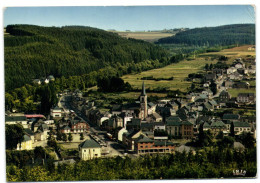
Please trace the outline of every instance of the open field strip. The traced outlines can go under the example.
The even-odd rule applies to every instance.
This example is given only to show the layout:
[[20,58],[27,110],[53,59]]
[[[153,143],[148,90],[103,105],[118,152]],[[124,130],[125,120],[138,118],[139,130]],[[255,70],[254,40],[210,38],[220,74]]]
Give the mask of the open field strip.
[[204,58],[197,58],[194,60],[189,61],[185,60],[180,62],[181,63],[172,64],[168,66],[162,68],[156,69],[151,70],[132,75],[126,75],[121,78],[125,81],[130,83],[134,88],[138,88],[140,89],[144,80],[141,80],[142,77],[154,76],[152,77],[156,78],[165,78],[174,77],[174,79],[169,81],[165,80],[158,81],[150,80],[145,80],[145,84],[147,88],[155,89],[156,88],[161,87],[165,87],[169,89],[170,90],[175,90],[179,89],[181,91],[187,91],[187,88],[191,86],[191,82],[187,81],[186,80],[189,74],[198,72],[202,71],[206,63],[210,64],[210,63],[214,64],[218,61],[209,61]]

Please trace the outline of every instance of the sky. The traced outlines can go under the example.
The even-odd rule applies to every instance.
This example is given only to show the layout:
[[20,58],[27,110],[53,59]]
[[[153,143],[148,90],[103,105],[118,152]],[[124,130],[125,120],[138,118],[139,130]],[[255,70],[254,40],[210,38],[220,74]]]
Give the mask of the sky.
[[99,6],[57,7],[9,7],[4,10],[4,26],[11,24],[30,24],[44,26],[56,26],[58,27],[68,25],[79,25],[95,27],[106,30],[111,29],[122,31],[126,30],[137,31],[157,30],[179,28],[186,28],[205,27],[241,23],[255,23],[255,18],[254,8],[249,5],[188,5],[184,6],[105,6]]

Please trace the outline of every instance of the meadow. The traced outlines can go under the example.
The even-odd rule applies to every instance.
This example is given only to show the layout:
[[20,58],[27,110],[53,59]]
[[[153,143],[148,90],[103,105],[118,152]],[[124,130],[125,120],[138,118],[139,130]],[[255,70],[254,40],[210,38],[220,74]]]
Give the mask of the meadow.
[[[125,82],[129,82],[133,88],[141,89],[142,82],[145,81],[146,88],[155,89],[159,87],[162,88],[166,88],[169,90],[175,90],[179,89],[181,91],[186,92],[191,85],[192,82],[186,80],[189,74],[194,73],[203,72],[205,64],[213,64],[217,63],[219,56],[223,55],[229,58],[225,63],[231,64],[235,58],[239,58],[239,57],[243,58],[249,55],[255,56],[255,51],[248,51],[248,47],[251,45],[247,45],[243,46],[229,49],[225,49],[219,52],[215,52],[205,53],[199,55],[195,58],[182,61],[181,62],[172,64],[162,68],[146,71],[136,74],[129,74],[122,77]],[[174,80],[163,80],[159,81],[151,80],[143,80],[140,78],[146,77],[150,77],[152,76],[155,78],[167,78],[174,77]],[[235,96],[235,92],[232,91]]]
[[131,38],[144,40],[150,42],[154,42],[161,38],[169,37],[174,35],[176,35],[172,33],[156,32],[127,32],[115,31],[119,36],[127,38]]

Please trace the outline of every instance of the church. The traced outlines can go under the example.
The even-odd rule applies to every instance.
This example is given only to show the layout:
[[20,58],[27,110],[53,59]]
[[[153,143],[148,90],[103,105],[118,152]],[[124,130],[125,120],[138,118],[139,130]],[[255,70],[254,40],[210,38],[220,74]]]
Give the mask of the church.
[[139,118],[142,120],[146,119],[148,116],[148,109],[147,100],[147,96],[145,88],[145,85],[143,81],[142,87],[141,94],[138,99],[135,103],[130,103],[126,104],[118,105],[113,106],[112,111],[112,115],[133,117],[134,118]]

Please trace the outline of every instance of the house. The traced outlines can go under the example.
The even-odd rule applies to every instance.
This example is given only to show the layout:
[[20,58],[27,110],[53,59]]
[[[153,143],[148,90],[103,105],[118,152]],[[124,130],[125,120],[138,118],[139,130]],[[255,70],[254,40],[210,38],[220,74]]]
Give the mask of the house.
[[237,71],[237,68],[233,67],[231,67],[227,69],[227,75],[229,75]]
[[71,132],[74,133],[82,133],[88,130],[89,130],[89,126],[88,123],[82,120],[72,120],[70,123]]
[[98,158],[101,157],[101,147],[96,141],[91,139],[88,139],[86,140],[80,144],[79,143],[78,149],[79,147],[79,156],[81,160],[89,160],[94,158]]
[[9,125],[16,124],[21,124],[24,128],[28,128],[28,121],[26,117],[27,116],[5,116],[5,123]]
[[161,117],[158,113],[154,112],[151,116],[155,121],[156,122],[161,122],[163,120],[162,115]]
[[49,129],[47,125],[43,123],[41,123],[38,128],[36,132],[35,133],[35,141],[42,141],[47,140],[48,136]]
[[233,73],[228,75],[229,79],[234,80],[241,80],[243,76],[244,75],[239,74],[237,71]]
[[23,138],[22,142],[17,144],[17,150],[32,150],[33,149],[32,146],[32,139],[30,138],[31,137],[25,134],[23,137]]
[[234,83],[233,81],[228,79],[229,80],[224,81],[224,86],[226,89],[231,88],[232,88],[232,87]]
[[211,125],[210,125],[206,122],[202,123],[204,124],[200,124],[203,125],[203,131],[207,131],[211,129]]
[[126,128],[128,131],[131,130],[140,130],[141,124],[141,119],[139,118],[132,118],[130,122],[127,122],[126,127]]
[[219,74],[222,75],[224,74],[224,70],[222,69],[215,68],[214,70],[213,68],[213,73],[217,75]]
[[63,109],[58,107],[58,106],[55,107],[50,110],[50,115],[54,118],[61,118],[62,117]]
[[250,86],[251,85],[247,82],[236,82],[233,84],[233,88],[243,88],[248,89]]
[[173,153],[176,146],[177,145],[172,142],[162,141],[155,141],[150,139],[146,136],[144,135],[140,135],[136,140],[135,150],[137,153],[138,154],[143,154],[150,153],[148,154],[155,153]]
[[225,122],[229,120],[230,121],[239,121],[240,117],[238,114],[233,114],[225,113],[222,118],[223,121]]
[[240,62],[236,62],[233,64],[236,69],[244,68],[245,66],[245,65],[241,60]]
[[25,134],[31,138],[32,142],[33,144],[34,142],[35,133],[28,128],[25,128],[24,130]]
[[47,78],[46,78],[42,81],[47,84],[49,83],[49,79]]
[[243,68],[239,68],[238,70],[237,68],[237,72],[242,75],[244,75],[248,74],[248,69]]
[[128,150],[133,151],[135,150],[135,141],[140,135],[144,135],[141,130],[131,130],[129,131],[124,133],[123,136],[123,142]]
[[68,125],[64,125],[61,129],[61,133],[71,133],[71,129]]
[[214,73],[207,73],[209,74],[205,74],[205,81],[209,81],[217,79],[216,78],[216,74]]
[[213,96],[213,92],[209,89],[202,91],[202,94],[206,95],[208,98],[212,98]]
[[141,128],[142,132],[153,132],[154,130],[154,123],[141,123]]
[[166,126],[165,126],[164,122],[155,122],[153,123],[154,125],[154,130],[161,130],[165,131],[166,130]]
[[50,81],[55,81],[55,79],[53,75],[50,75],[46,78]]
[[39,79],[34,79],[33,82],[33,84],[37,84],[40,85],[41,84],[41,80]]
[[147,105],[148,109],[148,115],[150,115],[154,113],[156,109],[156,104],[155,104],[151,102],[150,101]]
[[231,96],[227,91],[223,90],[219,95],[219,103],[225,103],[229,101],[231,97]]
[[249,124],[246,122],[242,122],[236,121],[238,122],[233,122],[235,135],[240,135],[244,132],[251,132],[251,128]]
[[254,51],[255,50],[255,46],[251,46],[253,47],[248,47],[248,51]]
[[213,121],[211,125],[211,130],[215,136],[216,135],[221,131],[224,132],[228,131],[227,130],[227,126],[222,121],[218,120],[219,121]]
[[186,139],[190,139],[193,138],[194,134],[193,133],[193,124],[190,122],[186,120],[184,121],[182,121],[181,128],[181,137]]
[[238,103],[255,103],[255,97],[254,93],[239,93],[236,99]]

